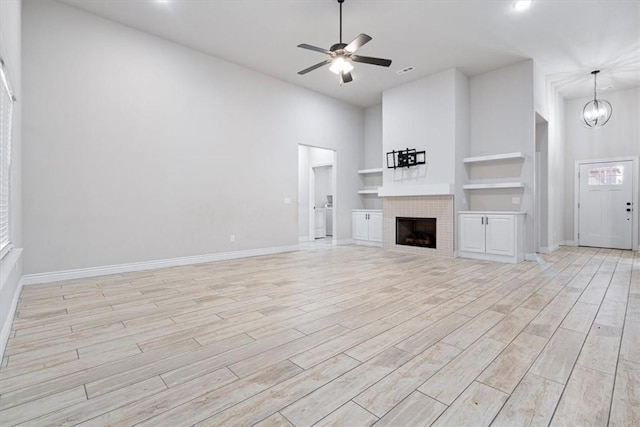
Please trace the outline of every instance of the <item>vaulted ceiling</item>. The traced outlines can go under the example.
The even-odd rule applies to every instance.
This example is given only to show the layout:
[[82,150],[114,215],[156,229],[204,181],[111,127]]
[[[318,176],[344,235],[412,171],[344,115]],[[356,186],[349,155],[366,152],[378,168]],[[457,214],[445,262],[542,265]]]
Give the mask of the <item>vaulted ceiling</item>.
[[[60,0],[67,4],[306,88],[364,107],[379,104],[383,90],[453,67],[472,77],[531,57],[566,98],[589,96],[593,89],[592,69],[602,69],[597,86],[618,90],[640,85],[640,0],[534,0],[530,8],[522,12],[515,11],[510,0],[346,0],[343,6],[343,41],[347,43],[361,32],[372,36],[373,40],[359,50],[359,54],[393,59],[390,69],[355,63],[354,82],[340,86],[338,77],[325,67],[300,77],[297,72],[326,58],[323,54],[297,48],[298,43],[306,43],[327,48],[338,41],[339,6],[336,0],[128,0]],[[410,66],[415,67],[413,71],[398,76],[397,71]]]

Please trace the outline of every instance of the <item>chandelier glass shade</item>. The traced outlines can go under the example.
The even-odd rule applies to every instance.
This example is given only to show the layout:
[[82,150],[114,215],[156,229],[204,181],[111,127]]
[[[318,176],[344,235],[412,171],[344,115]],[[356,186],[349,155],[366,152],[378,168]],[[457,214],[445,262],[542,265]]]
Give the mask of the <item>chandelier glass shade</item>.
[[598,100],[596,96],[596,77],[600,70],[596,70],[590,73],[594,75],[594,99],[586,104],[583,108],[580,117],[581,122],[586,126],[590,128],[598,128],[603,126],[610,120],[612,113],[612,106],[607,100]]

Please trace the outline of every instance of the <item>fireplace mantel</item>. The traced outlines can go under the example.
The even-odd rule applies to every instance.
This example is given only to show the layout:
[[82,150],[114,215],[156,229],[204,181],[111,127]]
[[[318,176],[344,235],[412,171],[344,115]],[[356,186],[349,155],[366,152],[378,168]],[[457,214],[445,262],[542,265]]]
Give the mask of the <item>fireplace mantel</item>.
[[448,183],[443,183],[441,184],[406,185],[386,185],[378,188],[378,197],[391,197],[414,196],[454,195],[453,185]]

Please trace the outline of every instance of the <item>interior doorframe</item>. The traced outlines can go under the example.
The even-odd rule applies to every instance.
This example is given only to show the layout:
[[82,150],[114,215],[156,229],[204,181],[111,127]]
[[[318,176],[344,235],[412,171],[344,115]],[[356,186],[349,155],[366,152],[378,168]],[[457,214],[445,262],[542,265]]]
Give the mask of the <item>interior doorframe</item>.
[[[549,229],[548,174],[548,167],[549,151],[548,147],[549,131],[549,121],[542,115],[537,110],[534,114],[535,119],[534,132],[534,147],[533,151],[534,157],[534,164],[533,171],[534,175],[533,182],[533,220],[534,224],[533,229],[534,252],[539,253],[551,253],[549,246],[541,247],[542,233],[548,234],[545,238],[546,244],[549,245],[548,231]],[[543,147],[540,145],[539,125],[544,125],[544,145]],[[544,177],[544,188],[541,180],[543,176],[541,172],[541,167],[543,163],[546,167]],[[545,221],[545,228],[542,227],[542,219],[544,215]],[[544,191],[544,205],[542,196]],[[544,147],[544,152],[540,150]]]
[[580,166],[588,164],[612,162],[631,161],[633,166],[632,169],[632,222],[632,250],[638,251],[640,246],[639,230],[638,228],[639,224],[638,219],[640,211],[639,200],[639,156],[622,157],[581,160],[576,160],[574,168],[574,243],[579,247],[579,241],[578,237],[579,229],[579,211],[578,207],[580,192],[580,185],[579,176]]

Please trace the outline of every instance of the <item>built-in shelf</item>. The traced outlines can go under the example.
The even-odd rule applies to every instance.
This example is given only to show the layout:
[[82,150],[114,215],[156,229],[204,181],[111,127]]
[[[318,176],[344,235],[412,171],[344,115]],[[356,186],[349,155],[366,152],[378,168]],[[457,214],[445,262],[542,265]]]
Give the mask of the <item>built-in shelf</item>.
[[470,163],[485,162],[502,160],[513,159],[524,159],[524,154],[520,152],[514,152],[512,153],[506,153],[491,155],[482,156],[474,157],[468,157],[463,159],[463,163]]
[[382,184],[382,176],[383,168],[371,168],[369,169],[362,169],[357,171],[365,187],[358,190],[358,194],[363,195],[373,195],[378,196],[378,186]]
[[383,169],[381,168],[374,168],[370,169],[366,169],[358,170],[358,174],[371,174],[382,173]]
[[469,184],[463,185],[463,189],[468,190],[493,189],[497,189],[518,188],[524,188],[524,184],[521,182],[502,182],[500,183],[493,183],[473,184]]

